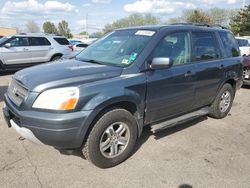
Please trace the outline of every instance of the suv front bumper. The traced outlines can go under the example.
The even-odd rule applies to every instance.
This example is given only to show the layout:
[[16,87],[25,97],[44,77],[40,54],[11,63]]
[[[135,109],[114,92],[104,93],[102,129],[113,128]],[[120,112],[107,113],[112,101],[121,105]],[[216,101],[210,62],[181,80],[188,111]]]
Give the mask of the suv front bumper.
[[13,128],[23,137],[33,142],[40,144],[44,144],[52,146],[59,149],[72,149],[81,147],[83,140],[88,128],[89,127],[85,125],[89,116],[92,111],[84,111],[69,113],[51,113],[36,111],[19,111],[5,94],[4,100],[6,105],[3,109],[5,119],[9,127]]

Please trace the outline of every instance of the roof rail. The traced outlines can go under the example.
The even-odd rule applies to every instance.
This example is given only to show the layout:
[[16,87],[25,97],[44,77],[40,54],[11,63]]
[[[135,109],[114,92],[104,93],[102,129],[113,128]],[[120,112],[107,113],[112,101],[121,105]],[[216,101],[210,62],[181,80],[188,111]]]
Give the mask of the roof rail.
[[195,23],[189,22],[185,23],[186,22],[182,23],[174,23],[169,25],[187,25],[196,26],[211,27],[217,27],[223,29],[228,29],[228,28],[219,24],[214,24],[200,23]]
[[18,35],[40,35],[53,36],[61,36],[57,34],[43,33],[18,33]]

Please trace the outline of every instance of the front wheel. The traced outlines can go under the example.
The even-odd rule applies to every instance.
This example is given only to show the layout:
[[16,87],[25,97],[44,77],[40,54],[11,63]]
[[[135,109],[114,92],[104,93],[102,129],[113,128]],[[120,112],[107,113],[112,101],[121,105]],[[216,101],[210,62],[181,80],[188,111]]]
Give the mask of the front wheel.
[[231,109],[234,98],[235,92],[230,84],[226,83],[221,89],[218,94],[211,106],[209,116],[210,116],[217,119],[221,119],[225,117],[226,117],[230,110]]
[[124,109],[114,109],[109,111],[102,116],[95,124],[91,131],[83,149],[83,153],[85,157],[95,165],[101,168],[107,168],[112,167],[119,164],[128,158],[131,154],[134,148],[137,138],[137,125],[136,121],[134,117],[131,113]]

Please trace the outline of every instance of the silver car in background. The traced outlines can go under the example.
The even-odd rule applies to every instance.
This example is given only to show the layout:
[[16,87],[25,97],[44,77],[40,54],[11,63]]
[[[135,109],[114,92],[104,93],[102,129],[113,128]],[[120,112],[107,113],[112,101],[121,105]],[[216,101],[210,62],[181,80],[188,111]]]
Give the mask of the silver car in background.
[[21,34],[0,38],[0,69],[13,69],[31,66],[31,65],[53,61],[60,59],[64,55],[69,55],[73,52],[73,47],[65,37],[52,35],[42,34]]

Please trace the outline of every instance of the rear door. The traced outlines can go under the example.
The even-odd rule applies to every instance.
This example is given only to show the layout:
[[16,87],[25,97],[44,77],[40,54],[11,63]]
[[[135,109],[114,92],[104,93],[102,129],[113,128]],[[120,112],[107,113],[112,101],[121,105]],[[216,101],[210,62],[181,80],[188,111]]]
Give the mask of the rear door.
[[47,62],[50,60],[50,56],[48,55],[50,50],[51,50],[51,43],[44,37],[31,37],[29,38],[30,44],[29,50],[31,53],[32,59],[32,63],[36,63]]
[[31,63],[31,54],[29,50],[29,41],[27,37],[20,37],[16,36],[18,37],[13,37],[6,41],[5,44],[8,43],[10,43],[11,47],[7,48],[3,46],[1,51],[4,62],[7,66],[10,65],[15,65],[26,64]]
[[188,31],[184,31],[182,32],[178,32],[167,34],[166,36],[158,45],[150,58],[151,59],[158,57],[166,57],[170,58],[173,63],[173,66],[167,69],[159,70],[151,70],[147,72],[147,95],[146,102],[147,106],[146,115],[146,122],[151,123],[165,119],[169,117],[177,115],[191,110],[193,102],[195,90],[195,82],[196,78],[195,73],[195,65],[190,63],[191,50],[190,39],[190,35]]
[[215,34],[217,33],[204,31],[192,32],[192,62],[196,64],[197,78],[195,94],[195,100],[194,108],[199,108],[210,104],[216,95],[217,90],[220,85],[222,80],[224,76],[224,72],[223,70],[226,62],[222,58],[222,54],[220,50],[219,43]]

